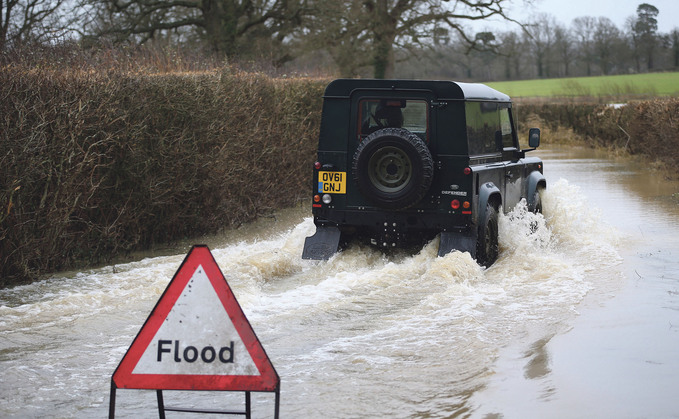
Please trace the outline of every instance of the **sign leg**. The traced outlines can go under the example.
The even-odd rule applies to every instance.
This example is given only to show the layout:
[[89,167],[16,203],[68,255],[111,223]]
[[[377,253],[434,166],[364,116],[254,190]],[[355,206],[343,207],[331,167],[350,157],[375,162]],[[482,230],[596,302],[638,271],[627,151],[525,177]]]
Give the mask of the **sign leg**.
[[109,419],[113,419],[115,416],[115,409],[116,391],[116,387],[115,383],[112,378],[111,383],[110,397],[109,406]]
[[157,390],[157,398],[158,404],[159,418],[161,419],[165,419],[165,410],[163,397],[162,392],[162,390]]

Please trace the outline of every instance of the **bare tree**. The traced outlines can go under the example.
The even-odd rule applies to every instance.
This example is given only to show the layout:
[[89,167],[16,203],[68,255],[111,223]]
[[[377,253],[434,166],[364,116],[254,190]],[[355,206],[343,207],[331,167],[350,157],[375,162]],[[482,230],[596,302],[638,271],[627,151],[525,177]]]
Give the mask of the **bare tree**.
[[68,34],[71,28],[73,14],[71,10],[66,10],[67,0],[0,0],[0,51],[5,50],[8,45],[30,42],[47,42],[62,38]]
[[554,45],[556,56],[560,62],[563,72],[561,75],[566,77],[570,76],[570,67],[572,62],[576,56],[576,50],[574,46],[574,42],[573,37],[564,26],[557,24],[554,29]]
[[537,71],[538,78],[550,77],[551,73],[550,69],[551,67],[550,53],[554,47],[555,37],[554,31],[556,23],[552,16],[545,14],[540,14],[534,21],[526,26],[526,41],[530,48],[534,58]]
[[612,65],[613,55],[621,41],[620,31],[610,19],[605,17],[598,17],[597,24],[594,34],[594,52],[598,58],[599,66],[603,75],[608,75]]
[[679,69],[679,29],[675,28],[670,34],[669,36],[671,44],[671,49],[672,53],[671,60],[674,69]]
[[306,48],[310,51],[324,50],[328,53],[338,68],[341,77],[354,77],[360,75],[360,69],[370,65],[372,61],[371,54],[366,51],[369,41],[370,34],[364,23],[364,15],[363,0],[347,0],[343,1],[313,1],[311,11],[305,20],[305,30]]
[[[504,79],[508,80],[521,77],[521,67],[524,51],[524,45],[519,35],[515,32],[508,32],[500,34],[500,40],[498,49],[498,53],[502,58],[504,70]],[[512,72],[513,71],[514,75],[512,78]]]
[[231,57],[249,50],[253,48],[252,38],[248,36],[256,32],[258,37],[265,37],[271,41],[280,43],[292,34],[301,24],[301,18],[305,11],[305,0],[85,0],[96,9],[97,16],[94,27],[89,28],[89,32],[96,36],[113,36],[115,40],[133,40],[142,43],[162,34],[190,33],[197,36],[205,42],[212,51]]
[[354,60],[362,64],[367,63],[373,68],[373,75],[378,78],[389,78],[394,76],[395,56],[395,48],[409,48],[434,44],[436,40],[440,41],[443,27],[456,35],[446,35],[446,38],[458,38],[470,46],[479,44],[465,24],[471,21],[499,17],[513,22],[504,9],[510,0],[362,0],[313,0],[314,10],[332,10],[338,14],[334,16],[341,24],[337,26],[326,26],[315,31],[315,35],[330,45],[339,43],[352,46],[344,50],[342,57],[335,55],[337,61]]
[[579,54],[586,67],[586,76],[592,76],[592,68],[595,59],[594,46],[594,35],[596,28],[596,19],[589,16],[575,18],[572,25],[573,29],[577,35]]

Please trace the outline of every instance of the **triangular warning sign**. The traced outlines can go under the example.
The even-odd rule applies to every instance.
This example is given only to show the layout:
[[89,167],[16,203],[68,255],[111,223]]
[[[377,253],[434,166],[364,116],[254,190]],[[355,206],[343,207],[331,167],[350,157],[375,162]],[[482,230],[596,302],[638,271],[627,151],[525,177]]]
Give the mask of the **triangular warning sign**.
[[194,246],[189,253],[162,295],[113,375],[116,388],[141,389],[254,391],[275,391],[279,384],[279,377],[256,336],[207,246]]

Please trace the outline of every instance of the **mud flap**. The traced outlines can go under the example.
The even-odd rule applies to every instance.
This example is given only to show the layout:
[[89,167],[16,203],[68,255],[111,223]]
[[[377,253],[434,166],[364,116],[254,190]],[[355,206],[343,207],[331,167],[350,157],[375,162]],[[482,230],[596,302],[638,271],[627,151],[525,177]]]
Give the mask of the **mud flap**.
[[438,256],[444,256],[454,250],[457,250],[461,252],[469,252],[473,259],[476,259],[477,234],[466,235],[458,232],[441,232],[440,237],[440,243],[438,252]]
[[331,257],[338,251],[341,233],[338,227],[322,227],[318,226],[314,235],[306,238],[303,250],[302,259],[327,260]]

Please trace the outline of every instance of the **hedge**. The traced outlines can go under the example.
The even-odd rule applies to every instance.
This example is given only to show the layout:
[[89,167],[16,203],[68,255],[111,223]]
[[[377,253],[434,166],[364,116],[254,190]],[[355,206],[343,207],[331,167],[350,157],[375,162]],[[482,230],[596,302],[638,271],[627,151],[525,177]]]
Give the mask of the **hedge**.
[[309,176],[315,155],[322,92],[326,82],[297,79],[274,79],[261,75],[222,70],[198,73],[134,74],[117,71],[73,71],[5,66],[0,71],[0,264],[0,286],[35,279],[48,272],[110,261],[119,254],[210,232],[248,221],[282,206],[291,206],[308,191]]

